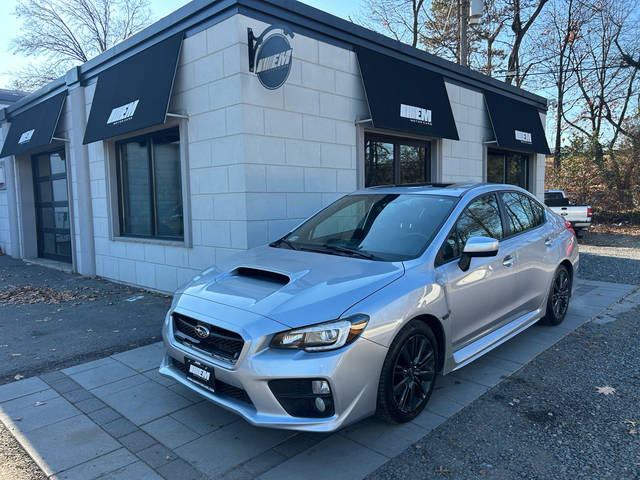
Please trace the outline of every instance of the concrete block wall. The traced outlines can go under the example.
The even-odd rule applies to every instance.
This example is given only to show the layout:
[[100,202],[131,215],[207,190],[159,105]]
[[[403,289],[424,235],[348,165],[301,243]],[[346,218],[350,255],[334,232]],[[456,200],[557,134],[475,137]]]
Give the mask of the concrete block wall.
[[[271,91],[264,88],[254,74],[248,72],[246,28],[251,28],[258,34],[270,25],[245,16],[238,16],[238,35],[241,41],[238,65],[242,88],[242,104],[231,119],[233,126],[242,132],[242,166],[231,171],[233,180],[245,189],[245,211],[231,211],[231,205],[223,206],[219,213],[236,218],[246,218],[246,242],[238,247],[252,247],[278,238],[307,217],[344,194],[357,189],[356,159],[357,145],[355,121],[369,114],[354,52],[296,33],[290,42],[294,51],[290,75],[283,87]],[[215,155],[226,155],[222,152],[214,152],[213,162],[221,161]],[[228,128],[230,119],[227,115]]]
[[484,102],[484,97],[482,92],[469,89],[451,83],[445,82],[460,140],[454,140],[442,139],[441,180],[445,182],[477,181],[483,181],[484,173],[484,151],[486,146],[482,143],[493,139],[494,135]]

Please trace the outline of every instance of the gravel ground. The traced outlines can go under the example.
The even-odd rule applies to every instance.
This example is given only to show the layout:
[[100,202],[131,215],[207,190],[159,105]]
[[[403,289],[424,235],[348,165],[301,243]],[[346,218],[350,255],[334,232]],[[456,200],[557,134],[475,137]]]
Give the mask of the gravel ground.
[[601,234],[592,233],[579,240],[580,261],[579,276],[586,279],[640,285],[640,236]]
[[[603,315],[599,323],[589,322],[489,391],[412,447],[371,474],[369,479],[414,478],[479,479],[640,479],[640,322],[640,289],[624,301],[611,308],[615,316]],[[607,395],[598,391],[598,387],[611,387],[616,391]]]
[[0,422],[0,480],[46,480],[46,476],[24,450],[11,433],[7,430],[2,422]]

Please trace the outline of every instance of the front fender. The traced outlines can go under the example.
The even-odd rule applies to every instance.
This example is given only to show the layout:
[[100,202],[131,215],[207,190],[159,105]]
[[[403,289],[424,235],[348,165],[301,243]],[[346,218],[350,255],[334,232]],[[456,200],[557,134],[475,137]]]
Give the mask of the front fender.
[[[407,322],[416,317],[423,315],[429,315],[437,318],[441,323],[446,336],[447,324],[441,320],[448,317],[448,309],[443,288],[436,281],[432,272],[426,273],[414,271],[407,274],[374,294],[357,303],[345,312],[344,316],[360,313],[370,316],[370,321],[362,335],[369,340],[384,346],[389,347],[398,333]],[[444,355],[449,355],[447,350]]]

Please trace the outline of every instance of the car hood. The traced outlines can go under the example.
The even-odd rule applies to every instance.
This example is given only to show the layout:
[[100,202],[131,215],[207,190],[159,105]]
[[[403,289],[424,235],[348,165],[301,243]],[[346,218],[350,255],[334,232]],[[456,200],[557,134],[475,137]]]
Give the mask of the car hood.
[[183,294],[234,307],[267,317],[293,328],[335,319],[354,304],[402,276],[404,269],[402,262],[383,262],[321,253],[301,251],[262,246],[237,254],[221,266],[213,267],[205,271],[184,288]]

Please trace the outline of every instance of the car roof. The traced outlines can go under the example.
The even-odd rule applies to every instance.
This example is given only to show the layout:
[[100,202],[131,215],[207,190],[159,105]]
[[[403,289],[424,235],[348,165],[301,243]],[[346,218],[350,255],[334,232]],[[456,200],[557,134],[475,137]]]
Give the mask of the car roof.
[[416,194],[435,195],[457,197],[461,197],[474,190],[481,189],[487,191],[511,189],[520,190],[519,188],[512,185],[474,182],[465,182],[463,183],[431,183],[404,185],[383,185],[365,188],[357,191],[356,194],[374,193],[395,194]]

